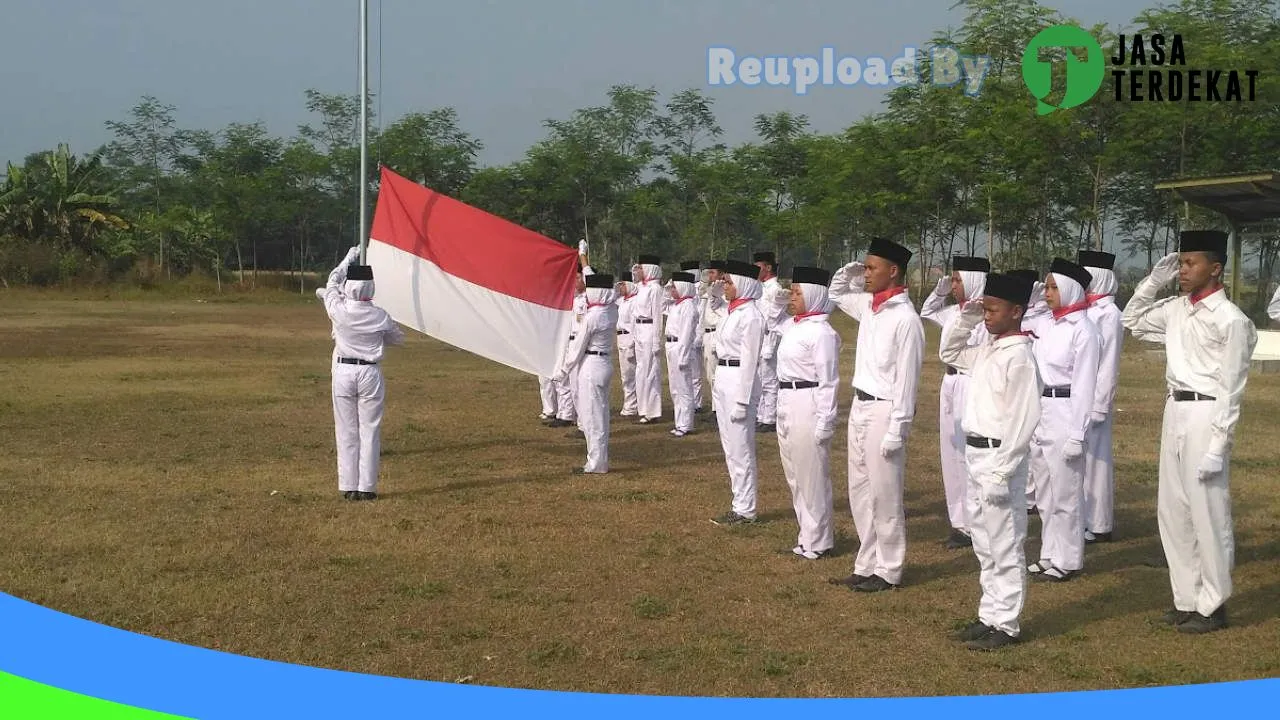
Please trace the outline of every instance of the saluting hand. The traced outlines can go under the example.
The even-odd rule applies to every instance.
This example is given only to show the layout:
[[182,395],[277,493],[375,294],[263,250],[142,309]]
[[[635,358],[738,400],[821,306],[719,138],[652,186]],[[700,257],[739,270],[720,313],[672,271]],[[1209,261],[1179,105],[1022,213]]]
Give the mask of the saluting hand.
[[1180,264],[1180,254],[1175,252],[1167,255],[1157,262],[1150,272],[1149,277],[1160,286],[1166,285],[1177,278]]
[[942,277],[937,282],[934,292],[934,294],[939,296],[944,297],[950,293],[951,280],[947,277]]

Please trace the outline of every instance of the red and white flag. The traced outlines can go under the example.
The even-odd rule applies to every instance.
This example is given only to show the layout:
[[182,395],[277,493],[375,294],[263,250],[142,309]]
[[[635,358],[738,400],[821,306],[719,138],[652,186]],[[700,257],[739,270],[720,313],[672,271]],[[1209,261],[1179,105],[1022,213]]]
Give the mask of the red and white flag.
[[554,375],[572,327],[578,256],[573,248],[417,184],[383,167],[380,189],[365,259],[375,269],[376,303],[400,323],[439,340],[519,370],[546,377]]

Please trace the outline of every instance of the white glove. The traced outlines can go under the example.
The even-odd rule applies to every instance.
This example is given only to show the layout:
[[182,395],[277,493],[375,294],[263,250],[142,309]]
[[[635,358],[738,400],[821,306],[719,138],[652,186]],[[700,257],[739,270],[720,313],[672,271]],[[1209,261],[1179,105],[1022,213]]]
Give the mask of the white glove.
[[997,507],[1007,506],[1010,501],[1010,492],[1007,480],[1001,477],[994,476],[984,479],[981,485],[981,494],[983,502],[990,506]]
[[939,279],[934,291],[934,294],[941,297],[944,297],[950,294],[951,283],[951,279],[947,277],[944,277]]
[[349,250],[345,258],[345,264],[350,264],[355,262],[359,259],[360,249],[358,245]]
[[1083,455],[1084,449],[1082,442],[1074,439],[1068,439],[1065,444],[1063,450],[1064,459],[1071,461],[1077,459]]
[[774,302],[778,304],[785,305],[790,302],[791,294],[790,289],[779,286],[775,291]]
[[761,360],[768,361],[772,359],[774,355],[774,350],[768,337],[767,336],[761,350]]
[[747,416],[747,406],[739,403],[740,404],[735,404],[734,408],[730,415],[731,422],[742,422],[746,420]]
[[568,377],[568,373],[564,370],[559,370],[552,378],[552,380],[555,384],[562,385],[567,381]]
[[886,458],[890,457],[894,454],[902,450],[904,444],[900,438],[894,438],[886,435],[883,439],[880,448],[881,455]]
[[1211,479],[1221,474],[1224,469],[1224,460],[1222,456],[1210,453],[1202,459],[1197,471],[1199,481],[1205,481]]
[[715,298],[722,299],[724,295],[724,284],[722,280],[717,280],[710,285],[709,292]]
[[815,440],[820,444],[831,440],[834,435],[834,429],[815,428]]
[[842,270],[847,272],[850,277],[855,277],[863,275],[865,271],[865,264],[859,261],[853,261],[842,268]]
[[1106,415],[1101,412],[1091,412],[1089,418],[1090,426],[1098,426],[1104,423],[1106,419]]
[[1157,262],[1150,272],[1148,277],[1159,286],[1163,287],[1168,284],[1173,280],[1177,278],[1180,264],[1180,254],[1176,252],[1167,255]]

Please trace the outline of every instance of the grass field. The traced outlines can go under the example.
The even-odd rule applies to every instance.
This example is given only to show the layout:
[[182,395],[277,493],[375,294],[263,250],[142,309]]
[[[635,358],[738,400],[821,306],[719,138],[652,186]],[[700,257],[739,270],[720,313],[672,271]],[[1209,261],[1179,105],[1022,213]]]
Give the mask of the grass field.
[[[0,525],[7,552],[0,554],[0,589],[48,607],[132,631],[240,654],[353,671],[476,684],[651,694],[779,696],[893,696],[1077,690],[1280,676],[1280,463],[1274,419],[1280,415],[1280,375],[1252,375],[1232,461],[1237,560],[1229,630],[1201,637],[1182,636],[1155,621],[1171,602],[1155,521],[1156,466],[1164,361],[1127,339],[1117,421],[1117,542],[1088,548],[1085,575],[1065,585],[1031,584],[1022,645],[992,654],[972,654],[947,637],[977,612],[977,565],[971,551],[943,549],[947,528],[937,454],[937,333],[931,333],[907,475],[908,563],[904,589],[864,596],[825,583],[848,572],[855,539],[847,503],[843,424],[832,451],[839,541],[835,558],[810,563],[791,556],[795,525],[774,436],[760,436],[762,524],[728,530],[707,521],[728,508],[728,482],[718,438],[706,425],[684,440],[614,418],[609,476],[571,476],[585,456],[581,442],[538,423],[537,380],[416,334],[390,353],[379,501],[346,504],[337,493],[329,380],[330,326],[318,302],[281,293],[235,301],[0,292]],[[845,349],[840,405],[848,409],[851,353]],[[852,349],[854,325],[841,315],[836,325]],[[1037,553],[1040,522],[1032,518],[1029,552]]]

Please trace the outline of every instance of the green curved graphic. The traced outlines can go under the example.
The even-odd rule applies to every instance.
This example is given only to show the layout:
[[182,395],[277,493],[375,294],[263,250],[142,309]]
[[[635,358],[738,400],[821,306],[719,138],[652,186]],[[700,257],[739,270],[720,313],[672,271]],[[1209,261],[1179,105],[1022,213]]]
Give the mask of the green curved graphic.
[[6,673],[0,672],[0,717],[11,720],[187,720],[191,719],[124,705],[55,688]]
[[[1092,98],[1100,89],[1105,73],[1105,61],[1100,44],[1090,33],[1079,27],[1071,25],[1057,25],[1043,29],[1028,43],[1022,58],[1022,77],[1029,90],[1037,99],[1037,114],[1044,115],[1060,109],[1066,109],[1080,105]],[[1039,53],[1041,48],[1065,48],[1066,78],[1065,92],[1061,101],[1055,105],[1044,100],[1052,91],[1052,61],[1040,60]],[[1086,50],[1087,58],[1082,62],[1072,51],[1075,47]]]

